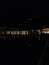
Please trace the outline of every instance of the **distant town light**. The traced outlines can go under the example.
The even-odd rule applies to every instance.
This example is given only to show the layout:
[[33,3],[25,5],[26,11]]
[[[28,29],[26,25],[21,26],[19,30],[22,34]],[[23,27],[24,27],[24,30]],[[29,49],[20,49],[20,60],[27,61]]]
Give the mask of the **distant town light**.
[[16,31],[11,31],[11,34],[14,35],[16,34]]
[[32,32],[34,31],[33,29]]
[[20,34],[18,30],[17,32],[18,36]]
[[42,31],[42,33],[49,34],[49,31]]
[[49,31],[45,32],[49,34]]
[[6,31],[6,34],[10,34],[10,31]]
[[49,31],[49,28],[43,28],[45,29],[41,29],[44,31]]
[[44,34],[48,33],[44,31],[41,33],[46,33]]
[[25,34],[29,34],[28,30],[27,32],[26,30]]
[[25,36],[25,31],[21,31],[22,33],[21,32],[22,36],[24,34]]
[[22,33],[20,34],[24,35],[28,34],[28,31],[21,31]]

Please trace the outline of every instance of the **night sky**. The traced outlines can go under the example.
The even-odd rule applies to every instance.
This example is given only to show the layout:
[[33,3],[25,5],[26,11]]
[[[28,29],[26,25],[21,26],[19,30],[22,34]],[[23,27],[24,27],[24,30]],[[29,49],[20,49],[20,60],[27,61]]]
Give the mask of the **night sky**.
[[[24,5],[24,7],[22,6],[22,7],[7,7],[7,8],[0,8],[0,10],[1,12],[0,12],[0,26],[6,26],[7,24],[8,26],[18,26],[20,24],[26,21],[30,18],[32,18],[32,25],[35,25],[35,24],[41,26],[42,24],[43,26],[46,25],[47,26],[48,23],[48,2],[47,1],[42,1],[42,0],[40,1],[40,3],[38,3],[36,2],[36,3],[30,3],[30,4],[28,2],[29,6],[26,6]],[[31,4],[33,4],[31,5]],[[36,5],[35,5],[36,4]],[[20,5],[21,6],[21,5]],[[44,24],[44,25],[43,24]]]

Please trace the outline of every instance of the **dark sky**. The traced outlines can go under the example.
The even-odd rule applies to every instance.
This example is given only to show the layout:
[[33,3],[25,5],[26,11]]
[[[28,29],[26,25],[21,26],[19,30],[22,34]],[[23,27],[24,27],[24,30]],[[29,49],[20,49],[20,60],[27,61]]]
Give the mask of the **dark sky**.
[[[23,3],[20,2],[19,0],[19,3],[18,2],[14,4],[14,2],[12,3],[12,2],[9,5],[11,4],[11,6],[5,7],[4,6],[0,8],[0,11],[2,11],[0,12],[1,13],[0,16],[9,16],[9,15],[11,16],[10,14],[15,15],[16,16],[16,14],[18,15],[18,12],[20,14],[20,13],[23,13],[23,15],[25,15],[25,12],[27,14],[27,17],[30,14],[31,15],[32,14],[32,16],[35,16],[36,15],[36,16],[44,16],[44,15],[48,15],[48,9],[49,9],[49,7],[48,7],[48,0],[44,1],[43,0],[35,1],[34,0],[31,2],[30,1],[26,1],[26,2],[24,1],[24,2],[22,1]],[[9,13],[11,13],[9,14]],[[15,14],[15,13],[17,13]],[[13,5],[12,4],[13,4]]]
[[32,8],[2,8],[1,11],[0,18],[1,24],[5,24],[7,23],[11,24],[9,23],[14,24],[21,23],[30,18],[37,17],[36,12],[34,14],[34,10],[33,12]]
[[49,16],[48,10],[49,12],[48,0],[42,1],[44,0],[40,0],[40,15],[43,16]]
[[[30,18],[34,19],[33,20],[32,22],[36,24],[37,23],[38,24],[39,22],[39,24],[43,23],[48,23],[48,3],[47,1],[40,1],[40,3],[37,3],[33,4],[33,7],[30,6],[30,7],[25,6],[27,7],[14,7],[0,8],[1,13],[0,11],[0,25],[3,24],[1,25],[6,25],[7,24],[11,25],[16,24],[14,25],[19,24],[20,24]],[[35,4],[36,4],[36,5],[35,6]],[[47,21],[47,22],[46,22],[46,21]]]

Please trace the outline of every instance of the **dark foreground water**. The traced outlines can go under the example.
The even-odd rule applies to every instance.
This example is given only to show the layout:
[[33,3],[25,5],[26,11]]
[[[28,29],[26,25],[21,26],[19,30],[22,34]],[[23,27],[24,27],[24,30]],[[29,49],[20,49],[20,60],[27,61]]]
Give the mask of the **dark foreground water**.
[[[47,51],[48,51],[48,47],[45,45],[45,40],[42,40],[43,39],[39,40],[36,37],[32,37],[32,35],[31,36],[26,36],[26,37],[18,37],[16,39],[10,39],[9,38],[5,40],[2,39],[0,39],[0,64],[5,64],[5,65],[8,65],[10,63],[12,64],[13,63],[13,64],[29,64],[29,65],[32,65],[33,64],[33,65],[41,65],[45,63],[45,65],[46,65],[46,63],[49,63],[47,62],[48,60],[46,61],[46,57],[48,57],[46,54],[48,53]],[[48,42],[46,42],[47,44]],[[44,57],[44,59],[43,58]],[[44,60],[45,59],[45,60]],[[46,63],[45,63],[46,62]]]

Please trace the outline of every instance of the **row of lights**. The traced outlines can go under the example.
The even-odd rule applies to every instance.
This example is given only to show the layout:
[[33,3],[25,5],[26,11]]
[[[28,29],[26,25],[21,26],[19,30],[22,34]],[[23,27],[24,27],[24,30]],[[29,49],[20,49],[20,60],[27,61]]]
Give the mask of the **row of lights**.
[[28,36],[28,31],[6,31],[6,34],[17,35],[15,34],[20,35],[18,34],[26,35],[27,34]]
[[[16,35],[17,33],[17,35],[21,34],[24,35],[28,35],[29,33],[29,31],[6,31],[6,34]],[[45,28],[41,30],[32,30],[32,34],[33,32],[37,33],[42,34],[40,33],[49,34],[49,28]],[[0,30],[0,32],[3,34],[4,34],[4,31],[1,32]]]

